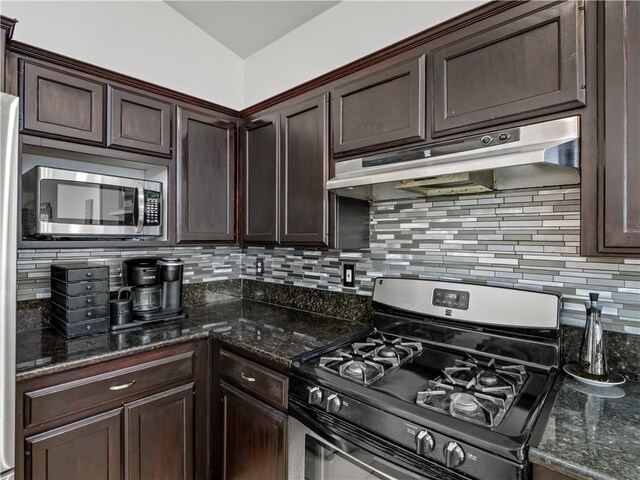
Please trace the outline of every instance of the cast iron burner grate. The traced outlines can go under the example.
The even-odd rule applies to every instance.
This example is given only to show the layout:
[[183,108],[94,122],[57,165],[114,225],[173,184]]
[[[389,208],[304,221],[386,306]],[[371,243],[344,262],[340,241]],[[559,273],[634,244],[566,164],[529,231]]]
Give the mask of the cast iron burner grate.
[[467,360],[455,360],[454,366],[445,368],[439,378],[434,381],[430,381],[425,390],[418,392],[416,398],[416,404],[445,414],[489,427],[496,427],[504,417],[526,380],[527,376],[525,368],[520,365],[497,365],[494,358],[484,365],[472,357],[468,356]]

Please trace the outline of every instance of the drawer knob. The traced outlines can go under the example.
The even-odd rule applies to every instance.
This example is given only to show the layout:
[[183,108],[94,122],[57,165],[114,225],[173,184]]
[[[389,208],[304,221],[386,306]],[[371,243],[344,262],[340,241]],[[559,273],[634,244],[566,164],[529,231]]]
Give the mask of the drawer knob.
[[135,384],[137,380],[132,380],[128,382],[123,384],[118,385],[114,385],[108,388],[111,389],[109,390],[116,391],[123,390],[129,388]]
[[86,301],[87,304],[92,304],[93,302],[94,301],[90,298],[87,298]]
[[86,272],[86,276],[88,277],[92,277],[92,272]]
[[241,372],[241,378],[246,381],[249,382],[255,382],[256,379],[255,378],[250,376],[244,372]]
[[93,289],[93,286],[92,285],[88,285],[84,288],[89,291]]

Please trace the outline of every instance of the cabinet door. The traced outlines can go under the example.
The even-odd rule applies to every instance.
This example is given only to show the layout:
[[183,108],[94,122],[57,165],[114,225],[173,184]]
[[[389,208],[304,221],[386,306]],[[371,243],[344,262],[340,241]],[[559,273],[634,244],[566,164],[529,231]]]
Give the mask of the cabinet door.
[[285,414],[230,386],[223,384],[224,445],[224,480],[281,480],[286,479],[286,414]]
[[474,26],[475,33],[469,35],[469,29],[462,29],[447,36],[438,43],[446,43],[432,51],[433,71],[432,93],[433,109],[433,135],[438,136],[453,130],[465,130],[498,124],[518,117],[523,118],[584,105],[585,100],[584,83],[584,28],[581,1],[569,1],[550,6],[538,1],[515,7],[485,20]]
[[327,96],[323,96],[297,105],[281,113],[281,139],[280,230],[280,243],[326,245],[328,240],[328,196],[325,188],[328,172],[328,133]]
[[278,176],[279,154],[279,123],[277,114],[264,117],[244,125],[243,129],[244,177],[244,203],[245,207],[244,218],[244,236],[243,240],[247,242],[276,243],[278,231],[278,194],[279,180]]
[[178,159],[177,224],[177,242],[192,241],[233,241],[235,237],[235,124],[217,117],[179,108],[178,119]]
[[28,456],[27,478],[35,480],[115,480],[121,478],[121,420],[122,408],[120,408],[39,434],[25,439]]
[[125,405],[125,479],[130,480],[157,479],[193,479],[194,463],[193,449],[194,429],[193,400],[193,383],[159,393]]
[[614,251],[621,248],[630,253],[640,253],[640,190],[638,186],[640,182],[640,139],[638,135],[640,128],[640,3],[634,1],[604,2],[604,59],[603,70],[604,102],[603,131],[601,137],[603,170],[604,174],[604,195],[598,195],[599,201],[604,204],[604,237],[601,241],[601,250]]
[[22,89],[21,94],[23,105],[22,131],[26,133],[32,132],[65,137],[88,142],[103,143],[104,85],[29,62],[23,62],[22,67]]
[[416,59],[335,89],[332,93],[333,135],[333,153],[338,154],[365,149],[370,150],[374,147],[381,147],[404,144],[425,139],[425,55]]
[[109,122],[109,133],[108,146],[118,148],[129,149],[167,156],[171,156],[171,105],[161,101],[118,89],[110,86],[108,90]]

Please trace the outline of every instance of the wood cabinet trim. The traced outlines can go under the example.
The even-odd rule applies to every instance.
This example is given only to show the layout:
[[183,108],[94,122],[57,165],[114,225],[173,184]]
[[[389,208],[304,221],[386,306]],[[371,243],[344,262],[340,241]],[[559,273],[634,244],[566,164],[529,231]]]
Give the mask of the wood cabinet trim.
[[123,407],[77,421],[24,439],[26,456],[25,461],[26,474],[24,478],[47,479],[47,468],[49,463],[47,455],[48,446],[55,446],[58,438],[67,436],[74,437],[103,425],[108,431],[108,451],[106,456],[108,464],[108,480],[117,480],[121,478],[121,422]]
[[[108,84],[107,89],[107,124],[108,128],[107,137],[107,147],[130,149],[137,152],[148,152],[159,155],[171,157],[172,121],[172,114],[173,108],[171,104],[160,100],[121,89]],[[122,101],[126,101],[147,108],[152,108],[160,112],[161,127],[160,132],[160,142],[156,144],[126,137],[123,133],[122,122]]]
[[[65,72],[37,63],[21,60],[20,64],[21,76],[19,96],[24,99],[21,103],[21,132],[30,133],[37,133],[45,136],[64,137],[76,141],[98,144],[104,144],[104,135],[105,85],[79,76],[74,74]],[[39,120],[39,90],[38,83],[42,77],[53,83],[70,87],[87,92],[90,96],[91,111],[88,119],[90,126],[88,130],[63,126]]]
[[[426,55],[422,54],[418,57],[340,86],[335,87],[331,93],[332,105],[333,135],[333,154],[344,154],[365,149],[371,150],[378,146],[384,147],[390,144],[398,145],[425,140],[426,131],[425,127],[426,113],[425,93],[426,89]],[[344,98],[348,95],[353,95],[357,93],[403,77],[409,76],[409,125],[405,128],[377,134],[346,142],[343,137],[344,125]]]
[[[93,385],[106,387],[102,403],[108,403],[126,399],[136,395],[154,390],[166,385],[194,377],[194,352],[191,351],[170,356],[124,368],[59,384],[31,391],[25,392],[24,397],[24,429],[37,424],[42,424],[67,415],[92,408],[94,404],[85,397],[76,398],[81,388]],[[171,372],[171,376],[161,381],[142,382],[151,370]],[[131,389],[110,390],[107,384],[118,384],[134,380],[139,383],[132,385]],[[60,404],[60,400],[65,398],[75,400],[75,402],[67,402]]]
[[[244,197],[243,201],[244,211],[244,219],[243,224],[244,228],[243,239],[243,243],[272,244],[277,244],[279,240],[280,221],[281,221],[279,213],[280,199],[280,139],[281,132],[280,117],[279,113],[273,113],[243,124],[242,127],[241,148],[243,157],[244,175],[243,189]],[[250,212],[249,204],[251,200],[250,194],[251,190],[249,182],[250,178],[249,174],[251,167],[251,158],[249,154],[251,132],[272,125],[275,129],[274,148],[275,146],[275,188],[273,194],[274,209],[273,213],[274,217],[274,230],[271,232],[260,232],[254,233],[250,231],[251,225],[249,216]]]
[[[176,211],[177,216],[176,243],[216,241],[231,242],[235,241],[235,215],[236,207],[235,203],[236,169],[236,123],[212,114],[207,114],[179,106],[177,106],[177,166]],[[190,119],[208,125],[226,130],[227,156],[227,163],[226,180],[228,193],[226,197],[227,202],[226,207],[227,217],[226,232],[222,233],[196,232],[187,232],[188,226],[189,202],[184,201],[184,196],[188,190],[188,169],[186,165],[189,153],[188,140],[188,123]]]
[[[474,25],[474,31],[461,31],[439,40],[431,52],[432,62],[431,101],[431,125],[433,137],[440,137],[463,130],[472,130],[472,126],[477,125],[476,129],[485,126],[502,124],[512,119],[539,116],[544,113],[569,109],[585,105],[585,40],[584,9],[580,7],[582,1],[566,1],[551,5],[545,4],[541,7],[535,3],[522,6],[526,10],[516,17],[510,18],[503,14],[504,19],[500,17],[492,18],[484,29],[481,23]],[[514,30],[519,34],[531,31],[536,28],[558,22],[559,28],[559,84],[557,90],[539,95],[516,100],[451,116],[447,112],[448,93],[447,88],[447,61],[514,37]],[[436,98],[438,93],[442,94],[442,98]]]
[[[252,394],[275,407],[286,410],[288,406],[288,377],[275,372],[263,366],[245,358],[222,349],[220,351],[221,377],[230,383]],[[253,381],[247,381],[242,378],[243,374],[254,379]]]
[[[280,244],[311,245],[327,246],[329,240],[328,235],[329,208],[328,199],[328,192],[325,186],[328,179],[329,165],[329,128],[328,113],[329,93],[320,96],[310,100],[302,102],[282,111],[280,116],[281,126],[280,173]],[[316,109],[319,111],[321,126],[320,138],[322,163],[322,213],[318,219],[317,231],[309,233],[290,233],[288,227],[290,216],[288,211],[289,205],[287,196],[288,190],[289,157],[287,148],[289,137],[288,118]]]
[[161,392],[124,405],[124,422],[125,426],[124,445],[124,478],[128,480],[144,480],[142,476],[142,469],[140,464],[142,459],[139,416],[144,410],[172,402],[179,398],[182,402],[183,418],[185,422],[184,429],[182,433],[184,441],[181,456],[184,462],[182,466],[182,480],[188,480],[193,479],[194,471],[194,459],[193,454],[194,448],[194,424],[194,382],[185,385]]
[[638,60],[640,36],[638,31],[640,16],[640,9],[638,3],[625,1],[621,2],[603,2],[603,36],[604,52],[602,65],[603,105],[600,142],[601,150],[599,172],[601,179],[602,194],[598,195],[602,217],[599,239],[599,251],[604,252],[631,253],[640,256],[640,192],[634,179],[640,178],[640,145],[635,127],[640,126],[640,110],[637,105],[638,101],[637,92],[640,87],[640,60]]

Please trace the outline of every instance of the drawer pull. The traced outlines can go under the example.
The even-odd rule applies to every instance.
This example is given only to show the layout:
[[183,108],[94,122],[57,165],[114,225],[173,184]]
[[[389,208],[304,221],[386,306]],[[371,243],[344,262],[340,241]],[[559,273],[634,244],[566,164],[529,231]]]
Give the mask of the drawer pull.
[[248,375],[244,372],[241,372],[241,378],[246,381],[251,382],[255,382],[256,379],[255,378]]
[[137,380],[132,380],[128,382],[123,384],[118,385],[114,385],[108,388],[111,389],[109,390],[116,391],[123,390],[129,388],[135,384]]

